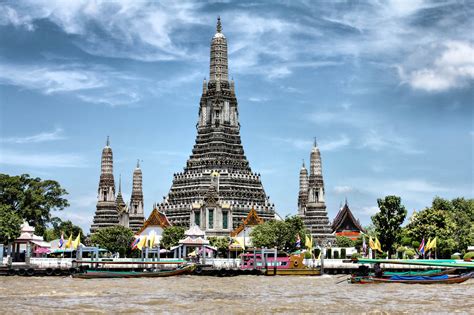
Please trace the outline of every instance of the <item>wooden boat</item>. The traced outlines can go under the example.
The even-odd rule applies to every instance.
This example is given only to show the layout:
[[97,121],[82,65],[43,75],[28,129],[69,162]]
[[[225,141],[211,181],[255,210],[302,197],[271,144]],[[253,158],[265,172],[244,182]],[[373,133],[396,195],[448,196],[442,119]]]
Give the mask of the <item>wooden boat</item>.
[[380,278],[369,276],[353,276],[349,279],[350,283],[364,284],[385,283],[393,283],[416,284],[448,284],[461,283],[466,281],[474,276],[474,272],[464,273],[466,274],[456,275],[451,275],[427,276],[393,276],[389,278]]
[[318,276],[322,274],[320,268],[311,268],[304,265],[304,254],[292,255],[280,254],[276,256],[266,255],[263,256],[259,253],[252,254],[252,253],[241,254],[241,269],[246,270],[252,269],[261,270],[264,275],[271,276]]
[[[439,269],[422,271],[414,271],[398,272],[394,272],[384,271],[382,277],[387,278],[394,276],[433,276],[446,275],[455,273],[458,269],[456,268],[452,268],[443,270]],[[372,277],[375,274],[371,274]]]
[[83,272],[72,275],[73,278],[89,279],[94,278],[128,278],[161,277],[166,277],[175,276],[192,273],[196,265],[192,264],[190,265],[182,266],[172,270],[148,271],[138,271],[140,272],[132,271],[125,271],[103,270],[86,270]]

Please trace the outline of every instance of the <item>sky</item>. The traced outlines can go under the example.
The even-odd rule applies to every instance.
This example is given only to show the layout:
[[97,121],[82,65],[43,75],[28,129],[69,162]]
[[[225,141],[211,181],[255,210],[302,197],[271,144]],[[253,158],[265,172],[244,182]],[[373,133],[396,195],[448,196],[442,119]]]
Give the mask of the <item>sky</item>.
[[146,217],[151,211],[153,203],[161,201],[171,186],[173,173],[182,171],[194,145],[203,78],[209,77],[209,57],[210,41],[215,32],[216,18],[220,15],[229,50],[229,75],[234,78],[244,150],[253,171],[261,174],[264,188],[281,216],[297,213],[298,180],[302,159],[308,164],[314,136],[321,150],[328,214],[331,222],[346,198],[353,213],[365,225],[378,210],[377,199],[392,194],[400,196],[409,213],[430,206],[434,196],[474,198],[474,21],[474,3],[470,1],[229,1],[37,1],[0,1],[0,172],[12,175],[27,173],[35,177],[57,180],[68,192],[70,207],[52,215],[71,220],[88,232],[95,211],[102,149],[109,135],[114,156],[114,171],[116,182],[121,173],[124,199],[129,200],[132,187],[132,175],[137,159],[141,160]]

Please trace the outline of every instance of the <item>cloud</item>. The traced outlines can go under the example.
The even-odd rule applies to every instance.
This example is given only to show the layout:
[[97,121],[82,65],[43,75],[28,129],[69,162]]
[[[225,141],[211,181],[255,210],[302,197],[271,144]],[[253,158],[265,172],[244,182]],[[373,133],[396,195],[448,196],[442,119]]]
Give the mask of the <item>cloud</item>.
[[322,141],[321,142],[319,146],[322,152],[323,151],[334,151],[349,145],[351,142],[350,138],[343,134],[341,135],[340,135],[338,139]]
[[18,86],[34,90],[38,90],[45,94],[49,94],[94,89],[105,86],[107,80],[97,72],[90,70],[86,70],[79,66],[34,66],[24,65],[0,64],[0,84],[6,84]]
[[247,99],[251,102],[266,102],[270,100],[270,99],[266,97],[262,97],[254,96],[255,97],[250,97]]
[[0,139],[1,142],[10,143],[22,144],[29,143],[39,143],[43,142],[61,140],[66,139],[66,138],[63,133],[63,129],[61,128],[57,128],[53,131],[47,132],[42,132],[38,134],[30,136],[20,137],[14,137],[4,138]]
[[117,106],[128,105],[139,102],[141,100],[141,96],[137,92],[133,91],[121,90],[116,91],[108,91],[104,93],[97,93],[89,95],[81,94],[77,96],[83,101],[90,103],[107,105],[113,107]]
[[335,185],[334,190],[336,193],[337,194],[346,194],[351,192],[354,191],[354,188],[350,186],[336,186]]
[[376,152],[384,150],[396,150],[406,154],[420,154],[424,153],[424,151],[416,147],[412,140],[408,138],[400,136],[392,131],[386,131],[371,129],[363,137],[361,147],[364,148],[368,148]]
[[31,153],[15,151],[4,149],[2,149],[0,153],[0,164],[28,167],[37,168],[77,168],[86,167],[86,159],[81,155],[70,153]]
[[[442,92],[454,88],[460,88],[468,86],[474,78],[474,45],[468,42],[450,41],[438,48],[443,51],[440,56],[435,59],[432,63],[421,69],[405,70],[405,66],[398,66],[398,72],[402,82],[410,85],[413,89],[422,90],[429,92]],[[433,51],[427,51],[426,54],[431,54]]]
[[376,206],[366,206],[361,208],[361,213],[365,215],[372,216],[379,212],[379,208]]

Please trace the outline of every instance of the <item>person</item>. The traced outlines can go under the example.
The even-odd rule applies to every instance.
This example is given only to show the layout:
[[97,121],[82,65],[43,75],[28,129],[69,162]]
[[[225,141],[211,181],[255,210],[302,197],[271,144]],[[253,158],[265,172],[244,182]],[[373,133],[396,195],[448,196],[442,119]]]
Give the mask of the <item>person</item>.
[[374,263],[374,272],[376,277],[379,278],[383,276],[383,271],[380,265],[380,263],[376,263],[375,265]]

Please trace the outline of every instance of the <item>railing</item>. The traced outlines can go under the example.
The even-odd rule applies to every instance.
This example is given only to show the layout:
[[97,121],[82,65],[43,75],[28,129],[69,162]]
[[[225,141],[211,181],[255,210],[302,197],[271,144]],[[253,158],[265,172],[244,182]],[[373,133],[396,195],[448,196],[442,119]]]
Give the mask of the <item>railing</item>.
[[30,264],[38,266],[40,268],[62,268],[62,269],[71,267],[73,258],[30,258]]

